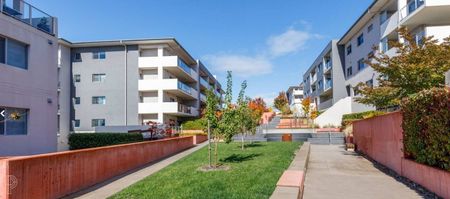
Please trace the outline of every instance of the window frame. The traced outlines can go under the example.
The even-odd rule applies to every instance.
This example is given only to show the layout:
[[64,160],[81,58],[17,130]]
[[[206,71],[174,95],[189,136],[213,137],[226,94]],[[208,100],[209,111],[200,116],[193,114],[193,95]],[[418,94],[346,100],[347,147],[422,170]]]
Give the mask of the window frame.
[[[352,66],[351,66],[347,68],[346,71],[347,78],[352,76],[353,75],[353,71]],[[350,70],[350,74],[349,72]]]
[[[106,126],[106,119],[92,119],[91,122],[91,127],[93,127]],[[101,121],[104,121],[102,123],[104,124],[102,125],[98,125],[100,120]]]
[[[104,82],[106,78],[106,74],[104,73],[95,73],[97,74],[92,74],[92,82],[95,83],[99,83]],[[101,76],[100,77],[99,81],[95,81],[95,78],[93,78],[97,76]],[[101,78],[102,77],[104,78]]]
[[101,60],[106,59],[106,52],[104,51],[94,51],[96,52],[92,52],[92,58],[96,60]]
[[[359,59],[357,63],[358,63],[358,71],[360,71],[366,68],[366,64],[364,62],[364,58],[360,58],[362,59]],[[361,66],[362,63],[362,68]]]
[[74,78],[73,76],[74,80],[74,82],[77,83],[81,82],[81,75],[79,74],[74,74]]
[[[3,44],[2,44],[4,52],[2,57],[3,59],[0,63],[5,65],[24,70],[28,70],[29,66],[29,56],[30,58],[29,47],[30,45],[26,43],[22,42],[18,40],[7,37],[0,35],[0,37],[3,41]],[[9,49],[8,47],[10,42],[13,42],[25,48],[24,61],[24,66],[15,65],[8,62],[8,54]]]
[[4,117],[2,122],[3,124],[3,132],[0,132],[0,136],[26,136],[28,135],[29,127],[29,114],[30,110],[25,108],[6,107],[1,106],[0,109],[4,109],[0,111],[2,112],[0,113],[4,113],[8,110],[6,109],[19,110],[24,112],[24,118],[22,122],[24,122],[25,126],[26,127],[23,127],[25,132],[18,134],[8,134],[8,122],[7,122]]
[[80,105],[81,103],[81,98],[79,97],[74,97],[74,104],[76,105]]
[[364,33],[361,33],[357,38],[357,45],[360,46],[363,44],[364,44]]
[[[105,105],[106,103],[106,96],[92,96],[92,104],[95,105]],[[100,102],[105,102],[103,103],[98,103]],[[104,100],[99,100],[99,99],[103,99]]]
[[352,45],[351,44],[347,46],[346,50],[346,54],[349,55],[352,53]]
[[75,119],[74,118],[73,123],[74,128],[79,128],[81,125],[81,120],[79,119]]

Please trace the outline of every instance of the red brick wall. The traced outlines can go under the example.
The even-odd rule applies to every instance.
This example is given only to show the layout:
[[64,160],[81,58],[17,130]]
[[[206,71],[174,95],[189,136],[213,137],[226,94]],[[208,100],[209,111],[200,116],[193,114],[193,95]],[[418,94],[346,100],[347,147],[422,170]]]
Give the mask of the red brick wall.
[[208,137],[209,136],[203,135],[197,135],[193,136],[193,143],[194,145],[199,144],[205,141],[207,141]]
[[356,144],[357,150],[369,156],[373,159],[395,171],[399,174],[419,184],[440,196],[444,198],[450,198],[450,172],[438,169],[409,160],[404,158],[403,149],[403,130],[401,126],[403,118],[401,112],[396,112],[360,121],[353,122],[353,127],[354,143]]
[[[179,137],[161,140],[102,147],[72,151],[54,153],[13,158],[6,160],[9,167],[9,174],[15,176],[18,180],[19,184],[16,188],[12,189],[10,194],[2,198],[58,198],[83,189],[151,162],[171,155],[193,146],[193,137]],[[3,174],[0,173],[0,196],[4,195],[6,185],[2,185],[1,179]]]

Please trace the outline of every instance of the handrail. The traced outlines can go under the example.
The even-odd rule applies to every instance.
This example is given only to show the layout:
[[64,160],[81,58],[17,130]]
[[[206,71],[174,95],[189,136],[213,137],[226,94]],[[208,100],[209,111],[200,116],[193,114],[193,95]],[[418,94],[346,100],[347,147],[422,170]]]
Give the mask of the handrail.
[[420,7],[425,4],[425,0],[411,0],[407,5],[400,9],[400,21],[404,20],[404,19],[415,11]]

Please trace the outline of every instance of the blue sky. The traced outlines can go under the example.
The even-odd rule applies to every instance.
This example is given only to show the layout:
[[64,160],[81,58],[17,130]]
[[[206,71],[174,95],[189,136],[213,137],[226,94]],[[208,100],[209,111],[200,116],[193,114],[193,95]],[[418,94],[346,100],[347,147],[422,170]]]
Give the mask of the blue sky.
[[59,36],[72,41],[81,41],[144,38],[175,37],[194,57],[203,61],[211,71],[221,82],[224,87],[226,71],[232,69],[234,78],[234,94],[236,95],[243,80],[248,80],[247,95],[251,97],[262,97],[269,101],[275,97],[279,91],[285,90],[291,85],[298,85],[302,80],[301,76],[331,39],[340,38],[369,5],[372,0],[214,0],[120,0],[27,0],[32,4],[59,19]]

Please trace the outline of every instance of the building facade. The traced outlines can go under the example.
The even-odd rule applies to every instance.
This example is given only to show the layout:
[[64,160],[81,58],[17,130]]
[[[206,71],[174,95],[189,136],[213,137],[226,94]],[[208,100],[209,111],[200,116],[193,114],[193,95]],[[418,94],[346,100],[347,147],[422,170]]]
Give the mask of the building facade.
[[143,125],[150,121],[167,124],[178,125],[183,121],[199,117],[201,108],[206,101],[206,90],[211,89],[220,97],[222,93],[221,85],[202,63],[194,59],[175,39],[170,38],[166,39],[124,40],[73,43],[60,39],[60,62],[67,68],[61,80],[71,79],[70,83],[65,81],[65,94],[59,96],[67,98],[67,93],[70,93],[69,106],[65,105],[62,109],[66,110],[64,118],[70,117],[69,127],[65,124],[66,132],[93,132],[98,126],[130,126]]
[[58,49],[57,28],[57,19],[21,0],[11,0],[9,1],[0,1],[0,127],[0,156],[26,155],[44,153],[56,151],[57,147],[57,112],[58,108],[57,85],[57,53]]
[[289,105],[291,110],[295,116],[299,117],[303,115],[302,106],[302,100],[304,99],[304,95],[303,84],[299,85],[301,86],[293,86],[289,87],[286,93]]
[[[319,110],[324,111],[316,120],[319,125],[333,124],[334,125],[340,125],[341,116],[348,113],[365,111],[376,109],[373,107],[363,105],[355,102],[354,97],[359,96],[357,85],[361,83],[371,86],[378,86],[377,78],[379,75],[370,67],[364,62],[371,60],[373,56],[377,56],[381,52],[391,56],[395,56],[397,50],[388,45],[390,41],[394,41],[403,42],[397,31],[401,27],[406,27],[415,38],[416,42],[420,43],[423,37],[433,36],[434,38],[442,41],[443,38],[450,36],[450,1],[438,0],[376,0],[369,7],[350,28],[339,41],[330,43],[303,76],[303,82],[305,85],[305,94],[313,99]],[[331,55],[335,55],[339,60],[332,59],[331,66],[331,74],[327,76],[326,60],[331,48]],[[327,92],[333,94],[327,96]]]

